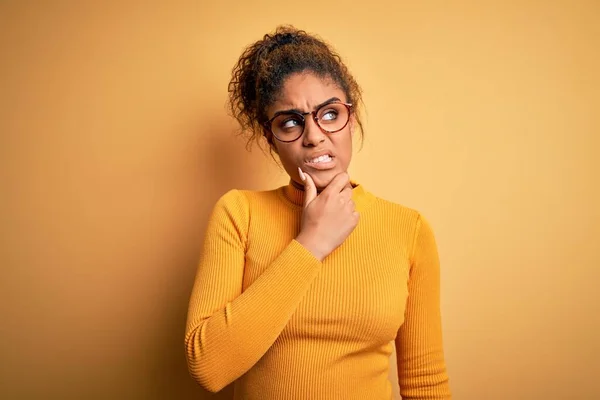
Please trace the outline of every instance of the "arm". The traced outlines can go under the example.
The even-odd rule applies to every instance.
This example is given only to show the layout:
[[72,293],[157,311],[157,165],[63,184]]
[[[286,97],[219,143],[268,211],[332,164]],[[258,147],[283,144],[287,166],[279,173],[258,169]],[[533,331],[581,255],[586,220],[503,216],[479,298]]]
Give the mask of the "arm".
[[242,287],[249,216],[247,200],[241,191],[230,191],[218,201],[209,220],[200,262],[189,305],[185,339],[186,356],[190,373],[207,390],[217,392],[245,373],[266,353],[285,327],[322,265],[312,254],[296,241],[292,241],[243,294]]
[[447,399],[451,398],[443,351],[440,306],[440,269],[437,248],[433,233],[427,221],[419,216],[417,223],[411,261],[411,267],[408,285],[408,296],[405,321],[399,331],[395,341],[397,354],[398,374],[401,395],[404,400]]

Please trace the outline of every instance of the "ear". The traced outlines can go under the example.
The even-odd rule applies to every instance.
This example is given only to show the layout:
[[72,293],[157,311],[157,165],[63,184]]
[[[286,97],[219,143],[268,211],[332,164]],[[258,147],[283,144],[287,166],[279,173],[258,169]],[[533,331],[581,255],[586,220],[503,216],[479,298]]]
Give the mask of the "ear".
[[348,122],[351,135],[352,137],[354,134],[354,132],[356,124],[356,119],[354,114],[352,113],[350,117],[349,122]]

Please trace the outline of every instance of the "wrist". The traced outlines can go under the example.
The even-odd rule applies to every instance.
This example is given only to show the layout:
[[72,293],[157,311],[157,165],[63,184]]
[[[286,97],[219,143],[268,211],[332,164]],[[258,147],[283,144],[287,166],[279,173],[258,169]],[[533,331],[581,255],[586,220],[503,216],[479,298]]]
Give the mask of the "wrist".
[[320,261],[323,261],[327,254],[318,244],[316,240],[311,240],[308,236],[301,233],[294,239],[299,243],[305,248],[316,258]]

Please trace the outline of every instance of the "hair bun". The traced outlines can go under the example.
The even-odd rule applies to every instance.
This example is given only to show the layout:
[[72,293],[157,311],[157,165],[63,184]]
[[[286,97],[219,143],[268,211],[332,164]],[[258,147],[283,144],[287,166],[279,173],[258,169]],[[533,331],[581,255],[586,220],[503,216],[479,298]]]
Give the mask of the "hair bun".
[[298,36],[293,33],[289,32],[282,32],[284,33],[279,33],[274,36],[273,38],[277,44],[277,45],[282,46],[289,44],[292,44],[298,42]]
[[309,41],[306,32],[289,26],[279,26],[273,34],[266,34],[263,39],[263,44],[266,54],[270,53],[276,49],[291,44],[300,44]]

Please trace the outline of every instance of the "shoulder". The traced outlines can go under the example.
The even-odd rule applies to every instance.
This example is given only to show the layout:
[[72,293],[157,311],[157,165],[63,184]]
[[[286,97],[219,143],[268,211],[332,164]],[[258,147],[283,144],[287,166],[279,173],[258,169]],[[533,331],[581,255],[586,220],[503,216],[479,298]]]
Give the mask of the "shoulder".
[[243,190],[235,189],[230,189],[219,198],[214,206],[215,210],[223,209],[225,210],[243,212],[243,208],[247,208],[247,198]]
[[244,240],[246,239],[254,212],[261,203],[265,203],[268,198],[274,196],[267,191],[257,191],[237,189],[230,189],[218,198],[213,207],[209,220],[209,228],[220,231],[224,236],[226,232],[237,232],[238,236]]
[[417,210],[399,203],[394,202],[377,196],[375,196],[374,209],[377,213],[383,214],[396,220],[400,219],[400,220],[411,225],[415,225],[421,217],[421,213]]
[[230,230],[233,225],[236,230],[243,231],[242,227],[247,226],[248,218],[248,206],[247,201],[243,193],[236,189],[231,189],[219,197],[213,206],[209,221],[209,227],[217,227],[220,229]]
[[374,210],[383,218],[391,223],[391,225],[406,231],[407,235],[414,244],[418,237],[424,235],[429,236],[433,236],[433,232],[430,224],[428,220],[419,210],[376,196],[376,200]]
[[277,200],[277,190],[266,190],[262,191],[239,189],[230,189],[218,199],[215,205],[215,210],[221,209],[233,214],[236,215],[250,215],[251,210],[264,204],[268,204],[274,200]]

